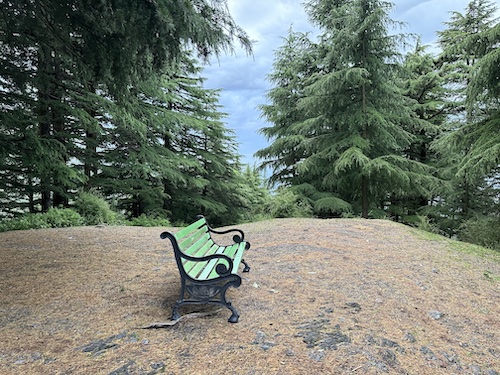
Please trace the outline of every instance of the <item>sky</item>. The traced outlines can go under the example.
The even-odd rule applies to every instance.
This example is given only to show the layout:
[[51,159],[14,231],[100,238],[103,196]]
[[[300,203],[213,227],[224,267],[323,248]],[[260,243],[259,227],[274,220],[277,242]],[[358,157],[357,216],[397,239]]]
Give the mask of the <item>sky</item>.
[[[246,31],[254,42],[253,55],[249,56],[241,49],[236,46],[233,54],[221,56],[217,59],[213,59],[204,69],[202,74],[206,79],[204,87],[212,89],[221,89],[220,98],[221,111],[227,113],[226,128],[234,130],[243,164],[258,165],[260,161],[253,156],[256,151],[266,147],[270,143],[258,132],[261,128],[271,126],[261,115],[258,106],[267,103],[265,95],[272,87],[266,76],[271,73],[275,50],[283,45],[283,38],[287,36],[291,26],[294,32],[310,32],[315,35],[315,29],[309,22],[303,6],[303,0],[228,0],[228,8],[235,22]],[[452,11],[464,12],[470,0],[392,0],[395,6],[390,16],[392,20],[405,22],[406,26],[401,32],[419,34],[423,43],[431,47],[430,51],[435,51],[436,31],[446,29],[444,22],[449,21]]]

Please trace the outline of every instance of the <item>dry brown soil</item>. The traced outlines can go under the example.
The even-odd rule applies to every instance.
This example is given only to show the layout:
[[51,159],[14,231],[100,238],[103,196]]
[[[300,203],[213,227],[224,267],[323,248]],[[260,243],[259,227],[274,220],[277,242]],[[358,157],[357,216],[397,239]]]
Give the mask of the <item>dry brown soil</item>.
[[239,324],[228,324],[229,310],[223,309],[213,315],[182,320],[172,327],[157,329],[139,328],[157,322],[167,322],[178,293],[179,278],[170,243],[158,237],[165,228],[115,227],[85,227],[0,233],[0,374],[382,374],[479,374],[492,375],[500,373],[500,330],[499,285],[500,265],[498,253],[483,251],[481,256],[467,251],[468,246],[388,221],[351,219],[279,219],[240,225],[252,245],[245,257],[253,269],[243,275],[243,286],[229,291],[228,296],[241,315]]

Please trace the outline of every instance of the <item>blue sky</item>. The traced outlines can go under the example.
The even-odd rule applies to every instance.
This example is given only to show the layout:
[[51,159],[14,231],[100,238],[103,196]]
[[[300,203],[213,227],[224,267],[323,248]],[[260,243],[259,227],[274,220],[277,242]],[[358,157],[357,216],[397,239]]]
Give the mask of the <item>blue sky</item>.
[[[220,96],[221,110],[227,114],[226,127],[234,131],[239,145],[239,152],[242,156],[242,162],[252,165],[260,161],[252,156],[257,151],[267,146],[269,142],[257,132],[263,127],[270,126],[261,116],[258,106],[266,103],[265,93],[272,87],[266,77],[272,70],[274,51],[282,45],[290,27],[295,31],[306,32],[314,32],[314,28],[309,23],[301,0],[228,0],[229,11],[239,26],[243,28],[255,42],[253,49],[253,56],[247,56],[244,51],[236,47],[234,55],[224,55],[214,60],[204,69],[203,76],[206,77],[205,87],[210,88],[222,89]],[[391,18],[396,21],[401,21],[407,24],[403,32],[414,33],[420,35],[424,44],[432,46],[436,39],[436,31],[445,29],[443,22],[449,21],[451,11],[464,12],[470,0],[395,0]]]

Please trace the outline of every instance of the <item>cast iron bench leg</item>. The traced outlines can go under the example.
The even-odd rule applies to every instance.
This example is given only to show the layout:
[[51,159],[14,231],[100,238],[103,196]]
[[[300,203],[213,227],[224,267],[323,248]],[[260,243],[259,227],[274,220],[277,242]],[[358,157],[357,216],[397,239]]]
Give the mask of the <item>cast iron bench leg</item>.
[[177,320],[181,318],[181,316],[178,311],[179,306],[181,305],[181,301],[179,300],[177,300],[172,311],[172,312],[171,320]]
[[239,318],[239,314],[238,314],[236,309],[232,306],[231,302],[226,302],[225,306],[231,310],[232,311],[232,315],[231,316],[228,320],[228,322],[233,323],[237,323]]
[[250,271],[250,267],[249,266],[245,261],[243,258],[241,261],[244,265],[245,266],[243,270],[243,272],[248,272]]

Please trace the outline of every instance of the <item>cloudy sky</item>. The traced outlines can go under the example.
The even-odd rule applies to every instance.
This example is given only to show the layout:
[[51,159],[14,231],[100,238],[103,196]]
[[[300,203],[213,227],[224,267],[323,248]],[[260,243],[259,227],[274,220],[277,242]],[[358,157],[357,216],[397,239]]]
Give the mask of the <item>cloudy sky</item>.
[[[282,45],[290,27],[295,31],[306,32],[315,32],[309,23],[302,4],[303,0],[228,0],[229,10],[238,25],[242,27],[255,42],[253,49],[253,56],[247,56],[241,49],[236,49],[235,54],[221,57],[205,67],[203,76],[207,78],[204,87],[221,89],[220,102],[223,112],[227,113],[226,126],[235,132],[243,162],[252,165],[260,161],[252,156],[258,150],[266,147],[268,143],[263,136],[258,133],[259,129],[269,125],[261,116],[257,106],[266,103],[265,93],[272,87],[265,77],[272,71],[274,51]],[[392,20],[405,22],[407,26],[403,31],[420,35],[424,44],[432,45],[436,39],[436,31],[445,29],[443,22],[449,21],[451,10],[463,13],[470,0],[393,0],[395,7],[391,15]]]

